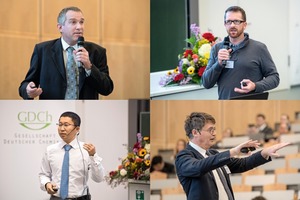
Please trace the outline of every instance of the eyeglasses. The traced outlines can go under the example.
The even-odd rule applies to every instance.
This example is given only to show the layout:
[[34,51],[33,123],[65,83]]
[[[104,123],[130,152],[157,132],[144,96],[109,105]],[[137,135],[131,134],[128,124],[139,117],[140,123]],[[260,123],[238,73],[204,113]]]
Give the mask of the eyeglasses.
[[201,131],[205,131],[211,133],[209,134],[213,134],[216,130],[216,128],[214,127],[212,127],[206,130],[199,130]]
[[234,24],[235,25],[239,25],[244,22],[246,21],[240,20],[227,20],[224,22],[226,26],[227,24],[228,26],[232,24],[233,22]]
[[63,127],[68,128],[70,126],[77,126],[73,124],[66,123],[62,124],[64,123],[57,123],[56,125],[60,127],[61,129]]

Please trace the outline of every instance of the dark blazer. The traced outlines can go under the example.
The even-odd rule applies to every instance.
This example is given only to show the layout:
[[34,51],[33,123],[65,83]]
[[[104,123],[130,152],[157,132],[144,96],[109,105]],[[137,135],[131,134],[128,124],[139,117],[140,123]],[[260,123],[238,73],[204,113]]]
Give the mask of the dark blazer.
[[233,194],[230,181],[229,176],[224,167],[226,164],[232,173],[237,173],[244,172],[258,166],[264,164],[272,159],[267,160],[261,156],[261,152],[258,152],[246,158],[239,159],[237,158],[230,158],[230,154],[229,150],[221,153],[215,150],[211,149],[208,151],[213,155],[205,159],[199,152],[189,145],[185,149],[179,152],[176,158],[175,163],[177,175],[180,182],[187,196],[187,200],[218,200],[219,198],[217,186],[213,175],[212,170],[221,167],[229,186]]
[[273,133],[273,129],[267,125],[267,126],[262,130],[258,132],[264,134],[264,141],[267,142],[271,139],[274,139]]
[[[40,99],[64,99],[67,87],[66,71],[63,56],[63,49],[60,38],[54,40],[43,42],[35,46],[31,59],[30,68],[24,80],[19,87],[19,95],[24,99],[30,99],[27,94],[26,89],[29,82],[33,81],[36,85],[41,87],[43,91],[39,98]],[[84,47],[89,53],[90,60],[93,66],[92,67],[90,76],[86,76],[84,68],[80,67],[79,70],[79,99],[98,99],[98,94],[105,95],[109,95],[113,90],[113,82],[110,77],[108,67],[107,65],[106,50],[98,45],[90,42],[85,42]]]

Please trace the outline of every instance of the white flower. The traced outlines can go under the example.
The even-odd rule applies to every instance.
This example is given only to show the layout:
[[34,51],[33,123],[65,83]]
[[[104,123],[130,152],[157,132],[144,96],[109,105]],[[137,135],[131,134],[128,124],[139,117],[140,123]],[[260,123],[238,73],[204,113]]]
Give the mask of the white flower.
[[125,176],[127,173],[128,172],[124,169],[122,169],[121,168],[120,173],[121,176]]
[[144,158],[146,160],[150,160],[150,154],[146,154]]
[[211,44],[204,44],[199,48],[198,52],[200,56],[205,56],[205,55],[210,53],[211,49]]
[[150,169],[149,167],[146,171],[145,169],[145,175],[150,175]]
[[184,58],[183,60],[182,58],[182,64],[185,64],[189,65],[189,63],[188,59]]
[[150,153],[150,144],[145,144],[145,147],[144,148],[146,149],[147,153]]

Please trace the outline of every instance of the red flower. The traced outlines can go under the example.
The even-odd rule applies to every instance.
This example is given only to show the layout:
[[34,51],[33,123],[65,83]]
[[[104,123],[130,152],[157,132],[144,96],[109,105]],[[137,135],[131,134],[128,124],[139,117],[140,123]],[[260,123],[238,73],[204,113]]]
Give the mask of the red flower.
[[117,173],[117,171],[112,171],[109,173],[110,177],[111,177],[115,176]]
[[174,79],[175,82],[182,81],[180,80],[184,79],[184,76],[181,72],[180,74],[176,75]]
[[206,39],[210,42],[214,42],[215,38],[213,34],[208,32],[205,33],[201,36]]
[[206,66],[204,67],[200,67],[198,71],[198,74],[201,78],[206,68]]
[[191,55],[192,57],[193,53],[191,49],[187,49],[184,53],[183,55],[185,59],[186,58],[189,56],[187,55]]
[[192,57],[194,59],[195,59],[199,57],[197,54],[193,54]]

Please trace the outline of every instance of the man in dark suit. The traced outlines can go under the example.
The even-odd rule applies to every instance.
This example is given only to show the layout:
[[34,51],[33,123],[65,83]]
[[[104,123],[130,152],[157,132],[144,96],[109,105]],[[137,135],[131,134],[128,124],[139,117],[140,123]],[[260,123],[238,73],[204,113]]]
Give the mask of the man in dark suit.
[[216,138],[215,125],[215,120],[210,114],[194,112],[189,115],[185,122],[185,131],[190,140],[185,150],[183,150],[177,155],[175,163],[176,167],[176,172],[180,182],[187,196],[187,200],[234,200],[234,196],[229,179],[229,173],[238,173],[246,171],[270,161],[271,161],[271,156],[279,156],[276,152],[279,149],[289,144],[287,143],[281,143],[264,149],[248,157],[239,159],[240,158],[233,158],[238,155],[243,147],[252,147],[259,148],[259,142],[250,140],[239,145],[229,150],[220,153],[214,149],[209,149],[214,143]]
[[67,80],[66,69],[67,57],[68,59],[67,49],[72,46],[75,50],[73,51],[74,61],[80,64],[76,73],[77,85],[77,97],[73,99],[98,99],[99,94],[104,95],[109,95],[113,90],[113,82],[110,77],[107,63],[106,50],[102,47],[94,43],[89,42],[85,42],[83,47],[77,45],[78,38],[84,35],[84,18],[81,10],[76,7],[66,7],[59,14],[57,27],[61,34],[61,38],[50,41],[43,42],[35,46],[31,61],[30,68],[24,80],[19,87],[19,94],[24,99],[32,99],[39,96],[39,99],[68,99],[66,93],[70,86]]

